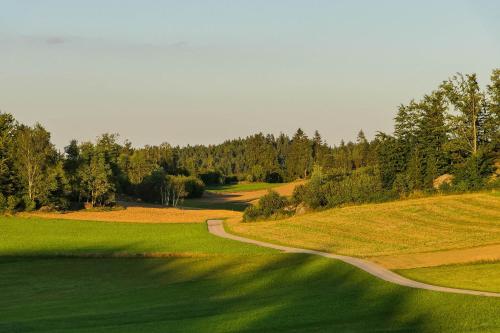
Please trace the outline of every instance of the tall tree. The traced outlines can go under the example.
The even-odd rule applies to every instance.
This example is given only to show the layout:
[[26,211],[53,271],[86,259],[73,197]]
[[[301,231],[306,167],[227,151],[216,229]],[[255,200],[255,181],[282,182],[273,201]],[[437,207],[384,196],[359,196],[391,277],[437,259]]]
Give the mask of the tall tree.
[[450,117],[453,137],[456,144],[455,147],[467,154],[476,155],[478,150],[479,135],[480,131],[479,126],[479,120],[482,116],[483,110],[482,106],[484,99],[484,95],[481,91],[475,74],[461,75],[463,74],[457,74],[447,81],[443,82],[441,86],[451,105],[453,106],[455,113]]
[[16,146],[14,150],[15,162],[16,171],[27,196],[32,201],[40,199],[47,195],[49,190],[48,183],[49,169],[52,165],[56,156],[56,152],[54,147],[50,141],[50,134],[40,124],[36,124],[33,128],[23,125],[19,126],[15,135]]
[[483,138],[486,143],[492,143],[493,146],[500,145],[500,69],[496,69],[492,71],[490,79],[490,83],[487,87],[487,111],[488,116],[481,119],[481,124],[483,129],[482,134]]
[[292,180],[298,177],[305,178],[308,174],[311,169],[312,165],[312,145],[306,134],[299,128],[293,137],[287,153],[286,169],[289,180]]
[[16,123],[12,115],[0,112],[0,194],[6,196],[14,193],[15,190],[13,164],[13,160],[9,152],[12,146]]
[[355,147],[354,148],[352,153],[353,155],[353,161],[355,168],[359,168],[362,167],[367,166],[370,146],[368,141],[362,129],[358,133]]
[[114,187],[111,180],[112,172],[111,167],[106,162],[106,157],[101,153],[93,152],[88,162],[82,165],[79,170],[79,176],[81,180],[83,193],[86,197],[88,202],[90,202],[92,206],[105,203],[114,199],[113,194]]

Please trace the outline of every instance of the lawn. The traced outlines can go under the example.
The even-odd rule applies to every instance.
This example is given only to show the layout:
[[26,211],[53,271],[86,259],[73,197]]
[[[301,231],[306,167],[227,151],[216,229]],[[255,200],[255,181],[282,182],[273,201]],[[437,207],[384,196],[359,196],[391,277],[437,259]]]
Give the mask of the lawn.
[[270,250],[216,237],[208,233],[206,224],[148,224],[61,220],[56,220],[36,218],[0,217],[0,256],[32,255],[36,256],[45,255],[140,255],[144,254],[157,255],[186,253],[195,254],[218,253],[227,254],[242,253],[251,254],[272,252]]
[[261,190],[270,189],[276,187],[283,186],[283,183],[274,183],[256,182],[252,183],[246,182],[240,182],[242,183],[223,185],[211,186],[207,187],[207,191],[217,193],[231,193],[244,192]]
[[404,270],[398,270],[399,274],[418,281],[452,287],[466,289],[472,289],[488,291],[500,292],[500,262],[486,262],[482,263],[476,263],[457,265],[452,265]]
[[271,242],[341,254],[363,257],[409,254],[432,251],[469,248],[500,243],[500,196],[490,193],[475,193],[461,195],[439,196],[378,204],[372,204],[332,209],[293,217],[285,220],[244,223],[234,222],[228,223],[229,230],[238,234]]
[[98,259],[61,258],[55,259],[31,258],[0,258],[0,332],[259,332],[454,332],[500,332],[500,299],[439,293],[406,288],[384,282],[341,262],[306,255],[283,254],[279,255],[206,257],[202,258]]

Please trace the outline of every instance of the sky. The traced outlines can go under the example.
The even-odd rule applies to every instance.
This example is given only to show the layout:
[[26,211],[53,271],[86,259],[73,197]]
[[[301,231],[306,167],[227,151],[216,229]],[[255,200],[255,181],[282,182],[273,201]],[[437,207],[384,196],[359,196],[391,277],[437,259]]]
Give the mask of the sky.
[[20,121],[27,124],[42,123],[52,134],[53,141],[60,150],[72,139],[92,140],[104,132],[119,133],[121,140],[128,139],[136,146],[166,142],[176,145],[220,143],[226,139],[246,136],[258,132],[292,134],[299,126],[310,135],[317,129],[332,146],[342,139],[353,140],[361,128],[370,138],[378,131],[391,132],[398,105],[423,96],[456,72],[477,73],[481,84],[487,84],[492,69],[500,67],[500,1],[354,1],[280,0],[225,1],[81,0],[0,0],[0,110],[12,114]]

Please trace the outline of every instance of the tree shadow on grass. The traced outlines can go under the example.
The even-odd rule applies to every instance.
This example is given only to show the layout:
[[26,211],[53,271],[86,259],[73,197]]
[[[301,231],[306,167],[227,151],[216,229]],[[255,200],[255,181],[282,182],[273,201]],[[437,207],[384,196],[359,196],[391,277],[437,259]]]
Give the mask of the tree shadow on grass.
[[[46,258],[22,257],[0,258],[0,332],[64,331],[89,332],[386,332],[447,332],[494,331],[500,329],[500,320],[495,316],[500,308],[500,302],[496,299],[421,291],[389,284],[339,261],[302,254],[277,254],[258,256],[212,256],[193,258],[144,259],[116,258]],[[128,248],[115,248],[114,252],[126,252]]]
[[[175,208],[187,210],[222,210],[243,211],[251,204],[247,201],[237,200],[238,195],[230,194],[226,194],[222,195],[211,195],[200,198],[186,199],[179,203]],[[172,206],[166,206],[157,204],[142,202],[118,201],[117,203],[125,209],[129,207],[167,209],[172,208]]]

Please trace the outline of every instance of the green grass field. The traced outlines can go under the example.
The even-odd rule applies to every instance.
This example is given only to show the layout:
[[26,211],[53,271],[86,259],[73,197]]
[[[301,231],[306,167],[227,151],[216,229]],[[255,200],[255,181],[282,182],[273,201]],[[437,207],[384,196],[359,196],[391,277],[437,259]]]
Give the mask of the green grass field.
[[35,256],[97,254],[109,255],[114,254],[154,254],[185,253],[201,254],[220,253],[224,254],[239,253],[268,253],[272,250],[247,245],[237,242],[219,238],[208,233],[206,224],[148,224],[63,220],[53,220],[33,218],[0,217],[0,256],[31,255]]
[[257,182],[253,183],[241,183],[224,185],[212,186],[207,187],[207,191],[218,193],[232,193],[252,191],[270,189],[278,186],[282,186],[284,183],[274,183]]
[[398,270],[399,274],[418,281],[435,284],[439,285],[465,289],[474,289],[478,290],[500,292],[500,262],[485,262],[483,263],[476,263],[456,265],[448,265],[435,267],[419,268],[404,270]]
[[306,255],[283,254],[277,255],[194,258],[142,259],[82,259],[68,258],[50,259],[8,258],[0,259],[0,332],[262,332],[469,332],[498,332],[500,328],[500,299],[444,294],[401,287],[380,281],[365,273],[340,262]]
[[[285,254],[215,237],[208,233],[204,224],[141,224],[12,218],[0,218],[0,332],[284,332],[500,332],[500,299],[439,293],[406,288],[385,282],[339,261],[301,254]],[[166,258],[108,258],[114,254],[152,254],[168,253],[180,255]],[[93,257],[88,254],[99,254],[103,257]]]

